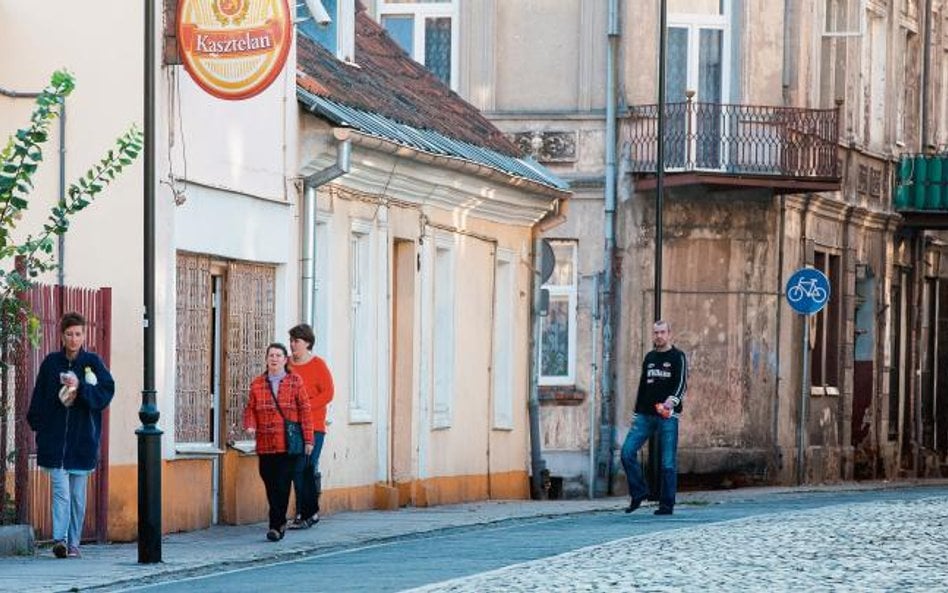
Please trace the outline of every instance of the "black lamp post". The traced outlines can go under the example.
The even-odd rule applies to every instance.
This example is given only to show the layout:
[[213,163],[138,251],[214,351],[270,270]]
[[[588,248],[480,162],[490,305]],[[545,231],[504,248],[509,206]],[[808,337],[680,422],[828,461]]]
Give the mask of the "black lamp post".
[[138,414],[143,425],[136,430],[138,445],[138,563],[161,563],[161,431],[157,426],[159,415],[156,400],[154,363],[155,359],[154,315],[155,309],[155,90],[154,62],[155,58],[155,0],[145,0],[144,93],[144,192],[143,196],[144,280],[144,313],[143,384],[141,406]]
[[[654,263],[654,321],[662,320],[662,273],[664,176],[665,168],[664,150],[665,130],[665,108],[666,100],[665,77],[667,25],[667,0],[660,0],[660,23],[658,73],[658,97],[656,162],[655,228]],[[649,500],[658,500],[660,496],[661,473],[660,466],[661,457],[660,440],[653,434],[649,439],[648,482],[650,487]]]

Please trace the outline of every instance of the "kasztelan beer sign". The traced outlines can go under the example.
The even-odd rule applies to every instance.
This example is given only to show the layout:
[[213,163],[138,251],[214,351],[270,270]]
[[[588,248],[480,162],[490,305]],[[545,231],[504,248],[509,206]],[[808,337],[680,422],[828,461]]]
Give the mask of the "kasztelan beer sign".
[[185,67],[193,79],[207,92],[222,99],[236,100],[249,98],[265,90],[283,69],[291,42],[291,18],[287,0],[179,0],[177,30],[180,51]]

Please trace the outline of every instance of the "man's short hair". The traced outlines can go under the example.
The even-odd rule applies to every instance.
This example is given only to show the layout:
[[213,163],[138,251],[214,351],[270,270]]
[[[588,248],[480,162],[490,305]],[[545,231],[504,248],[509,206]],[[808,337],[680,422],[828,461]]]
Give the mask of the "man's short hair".
[[660,319],[655,321],[653,325],[653,329],[657,329],[662,326],[670,333],[672,328],[669,322],[662,319]]
[[85,327],[87,324],[86,319],[80,314],[76,312],[70,312],[63,315],[59,325],[60,333],[63,334],[69,328],[77,326]]
[[315,343],[315,335],[311,326],[307,324],[299,324],[289,330],[289,335],[291,339],[300,339],[306,342],[308,350],[312,350]]

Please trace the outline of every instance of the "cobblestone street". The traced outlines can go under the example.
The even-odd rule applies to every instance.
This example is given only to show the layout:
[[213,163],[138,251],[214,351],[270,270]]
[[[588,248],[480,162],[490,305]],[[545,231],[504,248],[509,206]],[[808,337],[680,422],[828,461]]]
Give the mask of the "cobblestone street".
[[[948,591],[948,567],[943,556],[948,546],[948,498],[941,496],[915,500],[870,502],[831,506],[813,510],[764,515],[715,524],[690,527],[622,539],[477,575],[412,590],[418,592],[480,593],[486,591],[524,592],[553,591],[597,592],[602,591],[796,591],[900,591]],[[684,506],[670,520],[686,523],[695,509]],[[631,521],[652,520],[649,508],[627,517]]]

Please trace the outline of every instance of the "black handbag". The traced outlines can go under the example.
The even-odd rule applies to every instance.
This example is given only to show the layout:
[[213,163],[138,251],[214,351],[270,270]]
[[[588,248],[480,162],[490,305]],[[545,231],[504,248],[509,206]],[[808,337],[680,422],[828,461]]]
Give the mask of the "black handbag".
[[288,455],[301,455],[304,451],[304,441],[301,424],[298,422],[289,421],[283,413],[278,401],[276,394],[273,389],[273,384],[267,379],[273,401],[280,415],[284,421],[285,438]]

